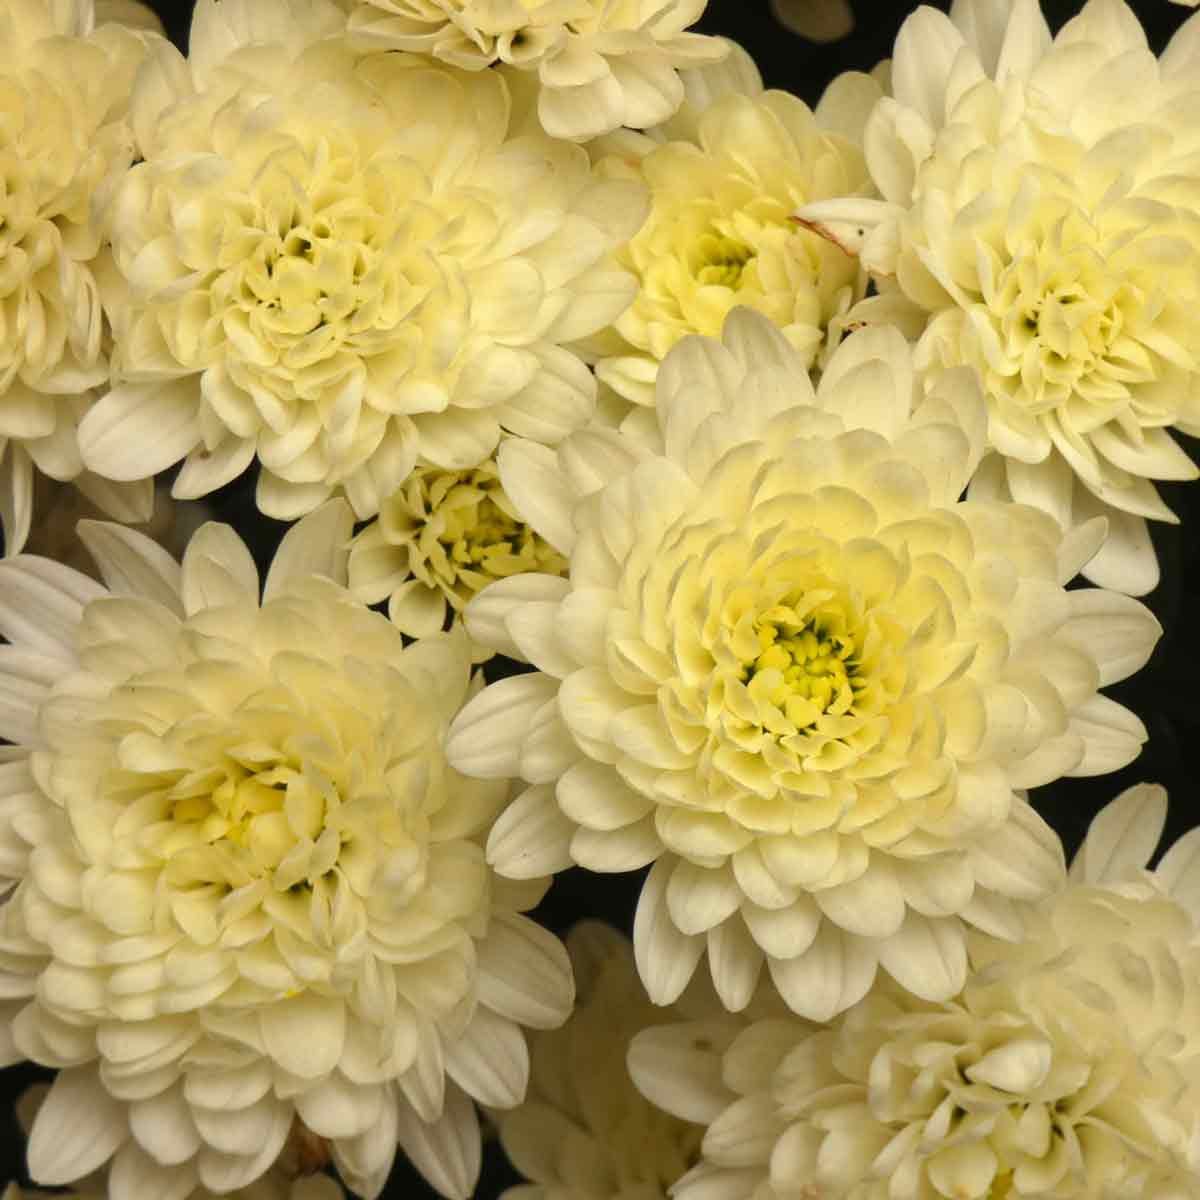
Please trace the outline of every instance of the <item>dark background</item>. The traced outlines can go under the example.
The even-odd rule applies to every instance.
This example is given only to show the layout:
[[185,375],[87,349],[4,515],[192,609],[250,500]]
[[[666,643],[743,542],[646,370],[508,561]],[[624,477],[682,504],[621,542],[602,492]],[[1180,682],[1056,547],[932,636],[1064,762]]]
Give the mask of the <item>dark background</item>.
[[[1181,519],[1181,526],[1152,525],[1162,570],[1162,583],[1146,600],[1166,630],[1149,665],[1131,679],[1106,693],[1135,711],[1146,724],[1151,737],[1140,758],[1122,772],[1092,780],[1063,780],[1038,790],[1032,798],[1038,810],[1060,832],[1070,856],[1095,812],[1122,789],[1141,780],[1162,783],[1172,796],[1166,844],[1197,822],[1189,750],[1193,738],[1200,744],[1200,634],[1194,617],[1200,612],[1200,484],[1160,484],[1160,491]],[[831,45],[817,46],[789,33],[771,17],[765,0],[711,0],[699,29],[734,37],[746,47],[760,67],[766,86],[787,89],[813,105],[832,77],[847,69],[868,70],[888,54],[899,25],[917,5],[896,0],[854,0],[859,26],[851,36]],[[642,875],[598,876],[571,869],[558,877],[536,916],[559,934],[583,916],[601,917],[629,931]],[[250,544],[260,562],[268,561],[285,526],[261,516],[254,507],[252,474],[209,497],[219,519],[232,523]],[[12,1116],[12,1104],[28,1082],[50,1074],[27,1066],[0,1072],[0,1180],[23,1179],[23,1140]],[[1164,0],[1133,0],[1132,5],[1159,51],[1191,11]],[[494,1200],[507,1185],[518,1181],[494,1143],[487,1146],[477,1200]],[[400,1161],[384,1194],[396,1200],[423,1200],[437,1195]],[[176,44],[184,48],[192,4],[150,0]],[[1055,29],[1079,9],[1068,0],[1043,0],[1043,8]],[[1200,443],[1178,436],[1196,462],[1200,462]],[[949,9],[948,0],[934,7]]]

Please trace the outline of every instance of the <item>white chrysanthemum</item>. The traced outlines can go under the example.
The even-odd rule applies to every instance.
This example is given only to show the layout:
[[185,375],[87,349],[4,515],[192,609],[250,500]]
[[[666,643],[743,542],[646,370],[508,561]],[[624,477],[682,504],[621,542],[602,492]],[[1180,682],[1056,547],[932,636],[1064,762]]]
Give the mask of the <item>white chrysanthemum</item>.
[[1119,1196],[1180,1200],[1200,1194],[1200,1157],[1196,1152],[1200,1095],[1200,951],[1197,947],[1196,830],[1179,841],[1154,874],[1143,869],[1162,831],[1166,799],[1161,789],[1140,787],[1123,794],[1098,817],[1072,870],[1078,879],[1042,905],[1022,943],[974,938],[971,976],[960,996],[935,1006],[892,991],[863,1000],[827,1030],[813,1031],[764,1020],[750,1025],[724,1050],[698,1051],[669,1026],[637,1035],[630,1060],[636,1081],[668,1110],[682,1106],[695,1119],[694,1078],[724,1080],[726,1095],[709,1098],[702,1162],[672,1190],[676,1200],[772,1200],[776,1197],[819,1197],[823,1200],[894,1200],[896,1196],[954,1200],[1110,1200]]
[[528,1098],[521,1106],[498,1116],[500,1139],[508,1158],[530,1184],[508,1190],[501,1200],[666,1200],[669,1189],[698,1159],[702,1126],[662,1112],[637,1092],[625,1063],[631,1039],[640,1031],[662,1023],[696,1018],[696,1029],[718,1036],[727,1022],[712,1023],[713,1012],[701,1002],[663,1010],[648,1001],[638,979],[631,946],[626,938],[595,922],[582,922],[566,937],[579,995],[575,1012],[562,1028],[530,1037],[532,1066]]
[[0,88],[3,92],[4,129],[0,151],[0,512],[7,555],[21,550],[31,526],[35,469],[57,480],[77,480],[91,498],[120,520],[147,520],[153,494],[149,480],[134,488],[117,488],[82,471],[76,428],[108,377],[108,336],[96,278],[103,259],[103,213],[113,187],[132,161],[134,150],[127,114],[131,83],[151,38],[112,23],[95,28],[92,0],[6,0],[0,11]]
[[581,142],[621,127],[644,129],[662,123],[678,109],[685,95],[678,69],[715,61],[726,53],[723,41],[687,31],[702,15],[707,0],[363,0],[350,17],[351,37],[368,46],[402,49],[430,55],[464,69],[476,72],[499,62],[538,76],[537,114],[543,128],[554,137]]
[[771,9],[776,18],[792,32],[816,42],[829,42],[838,40],[848,35],[854,28],[854,13],[848,0],[771,0]]
[[350,591],[368,605],[387,600],[389,617],[405,634],[417,638],[442,628],[448,611],[458,615],[469,599],[495,580],[530,571],[556,575],[565,571],[565,559],[517,516],[501,485],[495,461],[490,459],[473,469],[453,472],[419,464],[402,487],[382,503],[379,516],[355,537],[348,563]]
[[[632,305],[617,318],[596,368],[598,377],[629,402],[651,405],[658,364],[679,340],[693,332],[715,337],[734,306],[751,307],[772,319],[808,364],[817,361],[831,323],[865,293],[865,276],[856,260],[792,219],[796,207],[819,198],[872,192],[854,127],[882,94],[878,83],[861,73],[841,76],[827,91],[815,113],[797,98],[781,91],[763,91],[760,78],[745,52],[735,46],[729,61],[708,71],[690,72],[687,119],[668,126],[666,143],[626,135],[619,144],[620,154],[605,157],[599,166],[610,177],[644,180],[651,194],[651,212],[639,232],[618,254],[618,261],[636,276],[640,288]],[[730,69],[744,59],[740,73]]]
[[246,1187],[275,1164],[296,1127],[325,1139],[348,1186],[369,1198],[380,1193],[398,1143],[442,1194],[466,1200],[479,1167],[479,1132],[471,1098],[503,1108],[523,1098],[528,1062],[521,1025],[554,1026],[568,1015],[573,990],[562,945],[518,913],[541,897],[545,881],[516,885],[494,878],[480,845],[508,790],[462,778],[445,763],[442,732],[470,689],[467,638],[439,633],[405,649],[399,631],[344,590],[351,512],[335,500],[290,529],[273,561],[262,596],[249,552],[228,526],[207,524],[191,539],[181,565],[148,539],[117,526],[86,522],[83,529],[108,588],[48,560],[21,555],[0,566],[0,656],[2,735],[14,743],[0,772],[0,872],[17,886],[0,911],[0,1063],[26,1058],[61,1069],[31,1132],[29,1171],[42,1184],[68,1184],[111,1161],[111,1200]]
[[[299,1176],[296,1170],[285,1170],[277,1167],[246,1187],[224,1194],[230,1200],[345,1200],[345,1192],[332,1177],[307,1172]],[[110,1200],[107,1172],[98,1171],[65,1191],[46,1192],[19,1188],[15,1183],[8,1186],[0,1200],[92,1200]],[[36,1084],[26,1090],[17,1101],[17,1116],[23,1131],[28,1135],[48,1090],[48,1085]],[[216,1200],[216,1195],[202,1186],[178,1195],[176,1200]],[[165,1200],[156,1196],[153,1200]]]
[[1085,572],[1096,583],[1138,595],[1153,588],[1159,575],[1145,521],[1175,519],[1151,481],[1196,478],[1198,470],[1170,436],[1168,427],[1200,435],[1200,205],[1184,166],[1200,152],[1195,77],[1200,65],[1200,25],[1188,22],[1157,61],[1125,0],[1093,0],[1052,39],[1036,0],[955,0],[949,17],[924,6],[906,22],[897,39],[892,70],[894,98],[881,101],[866,127],[867,163],[884,201],[818,203],[801,212],[861,257],[871,273],[894,280],[889,296],[863,306],[863,319],[884,319],[901,297],[924,326],[917,361],[933,371],[966,363],[980,370],[989,407],[990,442],[1012,497],[1048,511],[1066,528],[1103,511],[1110,521],[1109,542]]
[[645,199],[639,186],[596,179],[584,150],[537,135],[510,136],[507,86],[495,71],[469,75],[403,54],[354,55],[345,45],[342,13],[327,0],[199,0],[186,63],[168,46],[141,76],[132,107],[144,161],[130,171],[115,200],[114,255],[126,289],[114,358],[115,386],[82,423],[80,441],[88,466],[112,478],[138,478],[185,459],[173,492],[183,498],[207,494],[259,459],[258,503],[265,513],[290,520],[343,490],[360,520],[373,516],[421,459],[450,470],[474,466],[494,452],[502,428],[551,443],[588,418],[594,402],[594,381],[584,363],[562,345],[607,325],[632,297],[633,279],[610,264],[608,254],[638,227]]
[[984,445],[984,412],[972,371],[951,372],[923,393],[901,335],[882,328],[852,334],[831,358],[815,395],[803,362],[765,317],[736,309],[720,342],[691,337],[670,354],[659,375],[653,438],[583,431],[553,450],[511,442],[500,455],[502,481],[517,510],[570,560],[569,580],[529,574],[493,584],[465,610],[472,637],[539,669],[490,686],[458,716],[447,741],[450,762],[469,775],[522,778],[532,785],[493,827],[488,860],[510,877],[579,865],[615,872],[655,863],[641,894],[634,934],[639,966],[652,999],[667,1004],[681,991],[706,948],[721,999],[735,1010],[749,999],[765,958],[774,982],[795,1012],[826,1020],[868,990],[879,964],[916,994],[941,999],[962,987],[964,923],[1019,936],[1016,906],[1055,887],[1062,869],[1059,841],[1014,789],[1108,771],[1135,758],[1146,732],[1135,716],[1096,692],[1144,663],[1161,630],[1140,602],[1101,590],[1063,590],[1103,537],[1102,522],[1067,540],[1049,516],[1026,506],[959,501]]

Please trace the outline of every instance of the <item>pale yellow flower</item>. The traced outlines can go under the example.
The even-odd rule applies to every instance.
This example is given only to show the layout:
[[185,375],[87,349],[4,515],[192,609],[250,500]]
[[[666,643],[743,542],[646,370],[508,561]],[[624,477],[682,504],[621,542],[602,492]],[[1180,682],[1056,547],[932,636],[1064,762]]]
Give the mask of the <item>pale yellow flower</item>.
[[[828,197],[872,193],[853,124],[883,92],[867,75],[843,76],[831,86],[815,113],[797,98],[781,91],[764,91],[746,52],[735,46],[725,65],[688,74],[690,102],[685,120],[665,126],[666,143],[625,136],[617,153],[601,160],[601,169],[613,177],[645,180],[651,195],[651,214],[633,239],[618,253],[618,261],[636,276],[640,288],[632,305],[617,318],[596,367],[598,377],[631,403],[651,404],[658,364],[679,340],[693,332],[716,337],[732,307],[747,306],[769,317],[810,365],[826,348],[830,327],[865,293],[865,275],[856,261],[792,219],[801,204]],[[745,60],[740,79],[731,79],[731,63]]]
[[0,910],[0,1062],[30,1060],[60,1069],[29,1139],[29,1173],[44,1185],[70,1184],[109,1163],[112,1200],[246,1188],[275,1168],[298,1128],[325,1140],[346,1185],[365,1198],[380,1195],[398,1144],[443,1196],[467,1200],[480,1165],[480,1136],[472,1100],[503,1108],[522,1100],[529,1065],[522,1026],[555,1026],[572,1002],[571,972],[561,943],[519,914],[539,900],[546,883],[507,884],[486,867],[482,841],[506,801],[508,785],[467,780],[448,766],[441,743],[449,720],[473,689],[464,634],[435,634],[406,649],[397,629],[345,590],[351,512],[338,499],[289,529],[274,558],[262,591],[248,550],[228,526],[207,524],[191,538],[181,564],[144,536],[116,525],[86,522],[81,530],[107,585],[28,554],[0,563],[1,679],[0,733],[12,743],[0,768],[0,874],[17,885]]
[[479,71],[499,62],[536,75],[538,91],[537,112],[542,125],[553,137],[584,141],[623,126],[639,129],[659,124],[676,112],[685,94],[677,69],[720,59],[726,51],[721,40],[685,31],[702,16],[705,0],[366,0],[355,7],[349,23],[353,37],[367,45],[424,53],[464,69]]
[[892,68],[894,97],[881,100],[868,122],[865,142],[868,168],[884,200],[818,202],[799,214],[849,250],[881,281],[884,292],[856,312],[863,320],[908,320],[919,334],[918,363],[933,373],[967,363],[980,371],[988,403],[990,444],[995,458],[987,488],[1046,510],[1067,529],[1102,513],[1110,522],[1109,540],[1085,572],[1093,581],[1137,595],[1152,589],[1159,575],[1145,520],[1175,520],[1152,481],[1194,479],[1200,472],[1167,431],[1200,434],[1200,204],[1182,166],[1200,153],[1200,128],[1194,120],[1199,16],[1188,20],[1158,60],[1125,0],[1093,0],[1053,38],[1036,0],[956,0],[948,16],[923,6],[906,21],[897,39]]
[[1146,735],[1140,720],[1097,691],[1144,664],[1161,630],[1137,600],[1096,589],[1064,590],[1104,537],[1102,521],[1069,538],[1038,509],[960,498],[985,446],[985,415],[974,372],[960,369],[925,387],[899,332],[875,328],[850,334],[830,359],[815,393],[804,361],[762,314],[735,309],[719,342],[694,336],[678,344],[659,371],[653,420],[638,432],[585,431],[568,437],[557,450],[513,440],[500,451],[501,481],[518,512],[570,561],[567,579],[532,574],[494,583],[466,607],[466,626],[477,642],[532,663],[537,671],[490,685],[455,718],[446,746],[452,764],[483,779],[520,776],[529,786],[492,828],[488,857],[500,872],[517,877],[575,864],[616,872],[655,863],[641,892],[634,932],[639,969],[655,1003],[673,1002],[705,953],[720,997],[732,1009],[747,1004],[764,966],[793,1011],[823,1021],[859,1000],[881,966],[916,994],[939,1001],[958,992],[965,976],[965,929],[974,926],[1020,937],[1019,908],[1057,887],[1062,869],[1060,842],[1017,791],[1063,776],[1101,774],[1133,759]]
[[381,505],[380,515],[355,537],[348,563],[350,590],[368,605],[387,600],[390,619],[408,636],[419,637],[443,628],[448,610],[457,616],[473,596],[493,581],[532,571],[555,575],[563,573],[566,560],[516,514],[502,487],[494,459],[469,470],[453,471],[418,465],[404,485]]
[[199,0],[187,60],[165,48],[142,76],[133,103],[143,161],[129,172],[114,203],[115,291],[123,295],[114,361],[115,386],[91,411],[80,432],[82,453],[93,470],[115,479],[140,478],[184,459],[173,493],[182,499],[205,495],[259,460],[258,505],[275,518],[293,519],[343,491],[360,519],[372,517],[421,460],[451,470],[474,467],[494,452],[502,428],[552,443],[588,419],[594,405],[595,380],[567,344],[608,324],[632,297],[633,279],[610,264],[609,254],[642,220],[645,197],[636,185],[597,180],[582,148],[510,131],[508,87],[496,72],[466,73],[406,54],[359,55],[346,45],[343,13],[327,0]]
[[113,188],[135,156],[128,118],[129,94],[137,67],[156,38],[109,22],[96,28],[92,0],[7,0],[0,12],[0,104],[5,116],[0,158],[0,514],[7,555],[21,551],[32,521],[35,472],[59,480],[77,480],[91,499],[120,520],[148,520],[152,503],[151,483],[121,489],[85,473],[77,442],[76,428],[108,378],[108,333],[96,278],[107,256],[104,247],[105,212]]
[[771,1020],[750,1022],[726,1047],[689,1048],[681,1029],[657,1028],[637,1035],[630,1060],[636,1082],[662,1105],[697,1115],[688,1093],[692,1079],[721,1079],[726,1095],[709,1097],[702,1160],[671,1192],[675,1200],[818,1197],[822,1200],[892,1200],[898,1196],[953,1200],[1108,1200],[1118,1197],[1188,1198],[1200,1193],[1196,1136],[1200,1081],[1200,951],[1197,947],[1197,830],[1177,842],[1156,873],[1144,869],[1164,826],[1165,797],[1160,789],[1141,787],[1126,792],[1098,816],[1071,871],[1077,878],[1032,914],[1025,939],[1014,944],[979,935],[972,938],[971,973],[960,995],[932,1005],[884,988],[820,1031]]

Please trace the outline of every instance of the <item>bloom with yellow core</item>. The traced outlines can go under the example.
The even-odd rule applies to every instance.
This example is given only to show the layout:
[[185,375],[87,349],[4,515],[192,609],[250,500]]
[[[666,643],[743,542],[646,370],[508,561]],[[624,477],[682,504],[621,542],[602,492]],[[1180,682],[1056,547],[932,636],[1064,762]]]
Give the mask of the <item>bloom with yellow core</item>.
[[940,1001],[962,988],[969,927],[1020,937],[1020,908],[1057,887],[1063,870],[1059,842],[1019,792],[1065,775],[1103,774],[1135,757],[1146,734],[1136,717],[1097,692],[1145,662],[1161,630],[1138,601],[1096,589],[1064,590],[1104,536],[1102,521],[1068,538],[1048,516],[1030,507],[960,498],[984,448],[985,414],[973,372],[948,373],[927,390],[899,332],[874,328],[851,334],[831,357],[815,392],[804,362],[766,317],[735,309],[719,342],[694,336],[677,345],[659,372],[653,422],[621,434],[595,429],[570,436],[556,451],[516,440],[500,451],[501,479],[517,511],[569,560],[568,578],[529,574],[494,583],[466,607],[466,628],[483,645],[533,663],[535,672],[496,682],[468,703],[449,730],[448,758],[462,772],[484,778],[520,777],[529,785],[491,830],[488,858],[503,875],[556,871],[572,862],[604,872],[654,865],[641,892],[634,932],[637,963],[654,1002],[672,1003],[706,952],[717,992],[731,1010],[747,1004],[764,969],[796,1013],[824,1021],[859,1000],[882,967],[911,992]]
[[727,62],[688,74],[689,102],[681,116],[655,133],[665,141],[625,134],[601,160],[600,168],[612,177],[644,180],[651,194],[651,214],[633,239],[618,252],[618,261],[638,278],[639,289],[633,303],[595,343],[603,350],[596,367],[598,377],[631,403],[651,405],[658,364],[678,341],[692,332],[715,337],[734,306],[751,307],[769,317],[808,363],[816,365],[826,349],[831,326],[865,293],[865,275],[859,263],[791,217],[801,204],[830,197],[873,193],[861,152],[861,118],[883,91],[868,75],[839,76],[814,111],[786,92],[763,89],[756,69],[742,48],[734,46]]
[[249,552],[229,527],[208,523],[191,538],[181,564],[144,536],[111,524],[81,524],[106,585],[45,559],[21,555],[0,566],[0,672],[5,682],[2,734],[14,744],[0,770],[0,865],[15,887],[0,911],[0,976],[3,980],[3,1062],[27,1059],[60,1070],[32,1129],[28,1164],[38,1183],[65,1185],[110,1163],[111,1200],[237,1190],[270,1172],[300,1130],[324,1141],[349,1188],[366,1198],[380,1195],[398,1144],[444,1196],[467,1200],[479,1169],[480,1137],[472,1100],[503,1108],[521,1101],[529,1065],[522,1026],[553,1026],[566,1017],[573,996],[569,965],[559,942],[519,914],[540,898],[546,881],[505,882],[487,867],[482,842],[507,801],[507,784],[467,780],[447,765],[441,742],[450,719],[473,689],[469,646],[463,633],[435,634],[408,648],[392,624],[345,590],[351,512],[336,499],[288,530],[262,590]]
[[705,0],[434,0],[364,0],[353,9],[350,21],[351,36],[365,45],[427,54],[466,70],[479,71],[501,63],[536,77],[538,119],[549,135],[583,142],[621,127],[641,129],[660,124],[678,109],[685,96],[679,70],[720,59],[726,51],[722,40],[687,31],[704,13]]
[[19,553],[31,529],[35,472],[60,481],[74,480],[107,514],[128,522],[150,518],[153,497],[150,479],[125,488],[91,476],[80,459],[76,428],[108,380],[110,338],[97,280],[106,263],[106,214],[113,190],[135,157],[128,102],[133,79],[149,48],[162,39],[109,21],[97,26],[92,0],[7,0],[0,12],[0,107],[4,114],[0,161],[0,510],[6,554]]
[[1159,59],[1125,0],[1092,0],[1053,37],[1036,0],[955,0],[948,16],[923,5],[901,27],[892,63],[893,96],[881,100],[867,121],[864,143],[868,168],[883,200],[822,200],[799,209],[800,217],[860,258],[884,291],[855,311],[862,320],[904,320],[919,337],[917,362],[935,372],[967,364],[980,372],[988,405],[990,456],[984,468],[986,493],[1041,507],[1068,530],[1100,514],[1109,520],[1109,539],[1084,571],[1093,582],[1138,596],[1155,587],[1159,572],[1145,521],[1176,521],[1153,481],[1195,479],[1200,472],[1169,431],[1200,435],[1200,206],[1183,165],[1200,153],[1200,129],[1195,121],[1200,16],[1188,19]]
[[511,130],[509,89],[497,72],[468,73],[398,52],[358,55],[345,42],[345,14],[329,0],[198,0],[187,59],[166,47],[140,76],[132,107],[143,160],[129,172],[114,201],[114,295],[120,296],[112,388],[81,425],[80,446],[90,468],[112,479],[137,479],[184,460],[173,487],[178,499],[205,495],[259,461],[258,505],[274,518],[295,519],[335,494],[345,494],[361,521],[375,515],[420,460],[450,470],[474,467],[494,453],[502,429],[552,443],[589,418],[595,402],[595,379],[567,345],[607,325],[632,297],[633,279],[609,263],[609,252],[633,233],[644,214],[644,193],[634,184],[598,180],[583,148]]
[[[1191,1197],[1200,1187],[1195,1131],[1200,1089],[1200,956],[1197,946],[1196,830],[1176,842],[1153,873],[1145,865],[1163,830],[1166,802],[1162,789],[1142,785],[1124,792],[1095,819],[1065,886],[1030,912],[1025,940],[1013,943],[978,934],[971,939],[971,971],[961,993],[934,1005],[886,988],[861,1002],[823,1031],[777,1021],[751,1021],[732,1039],[704,1050],[684,1040],[685,1029],[663,1026],[636,1035],[630,1060],[636,1082],[662,1106],[705,1123],[701,1162],[672,1189],[676,1200],[814,1196],[826,1200],[894,1200],[898,1196],[950,1200],[1105,1200],[1110,1197]],[[719,1080],[704,1093],[692,1081]],[[698,1094],[708,1113],[696,1113]]]
[[371,605],[387,599],[389,618],[406,634],[416,638],[443,628],[448,610],[457,615],[474,595],[495,580],[530,571],[553,575],[563,573],[566,560],[518,516],[504,492],[494,460],[488,460],[471,470],[453,471],[418,465],[402,488],[384,502],[378,518],[356,536],[349,556],[349,587],[356,597]]

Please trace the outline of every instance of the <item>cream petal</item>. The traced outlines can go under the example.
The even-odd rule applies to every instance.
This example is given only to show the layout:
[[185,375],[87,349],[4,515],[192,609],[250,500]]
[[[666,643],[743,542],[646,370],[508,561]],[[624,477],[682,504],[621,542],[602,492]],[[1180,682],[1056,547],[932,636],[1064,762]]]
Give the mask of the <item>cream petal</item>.
[[266,1052],[284,1069],[303,1079],[316,1079],[328,1074],[337,1066],[343,1050],[346,1014],[344,1001],[337,997],[325,997],[310,991],[264,1006],[259,1012],[259,1024]]
[[30,1174],[37,1182],[51,1186],[68,1184],[103,1166],[128,1138],[129,1130],[123,1106],[109,1096],[91,1066],[60,1071],[39,1111],[30,1135],[27,1158]]
[[552,784],[541,784],[528,788],[515,799],[494,822],[487,843],[487,861],[500,874],[511,879],[529,879],[554,874],[572,865],[569,846],[576,827],[559,811]]
[[85,466],[100,475],[116,481],[130,481],[150,477],[179,461],[201,440],[198,414],[200,399],[197,379],[191,378],[151,384],[130,383],[115,388],[95,403],[80,423],[78,434],[80,451]]
[[829,922],[823,922],[811,946],[801,955],[789,959],[767,958],[770,974],[784,1001],[792,1011],[813,1021],[828,1021],[853,1005],[864,996],[874,980],[877,964],[877,952],[874,946],[837,928]]
[[961,991],[967,975],[967,959],[964,931],[958,918],[929,918],[910,910],[901,928],[893,935],[880,941],[878,951],[880,964],[904,988],[923,999],[934,1001],[946,1000]]
[[555,697],[560,682],[537,672],[503,679],[487,687],[465,705],[452,724],[446,738],[446,754],[451,765],[462,773],[480,778],[510,778],[518,774],[521,748],[535,713]]
[[401,1148],[429,1183],[450,1200],[470,1200],[478,1178],[481,1164],[481,1142],[478,1119],[470,1099],[455,1086],[447,1089],[444,1111],[436,1121],[426,1123],[402,1106],[397,1115],[397,1139]]
[[156,542],[144,534],[117,524],[82,519],[78,524],[78,535],[95,561],[108,588],[113,594],[145,597],[181,617],[184,612],[181,597],[181,571],[179,563]]
[[533,921],[515,914],[500,914],[493,919],[488,935],[478,946],[479,1001],[501,1016],[525,1026],[541,1029],[557,1028],[571,1012],[575,996],[570,964],[562,942]]
[[668,857],[658,860],[643,885],[639,898],[634,923],[634,939],[635,957],[639,973],[653,1002],[662,1005],[674,1003],[690,981],[705,947],[703,935],[686,935],[675,927],[666,904],[666,891],[674,866],[672,859]]
[[653,1026],[636,1034],[631,1041],[627,1059],[629,1071],[639,1091],[652,1103],[680,1119],[703,1125],[715,1119],[734,1097],[721,1080],[721,1050],[728,1045],[737,1029],[736,1023],[714,1020]]
[[576,495],[559,467],[555,453],[546,447],[520,439],[509,439],[503,443],[497,455],[497,463],[503,488],[522,519],[556,549],[568,555],[576,539],[572,514]]

